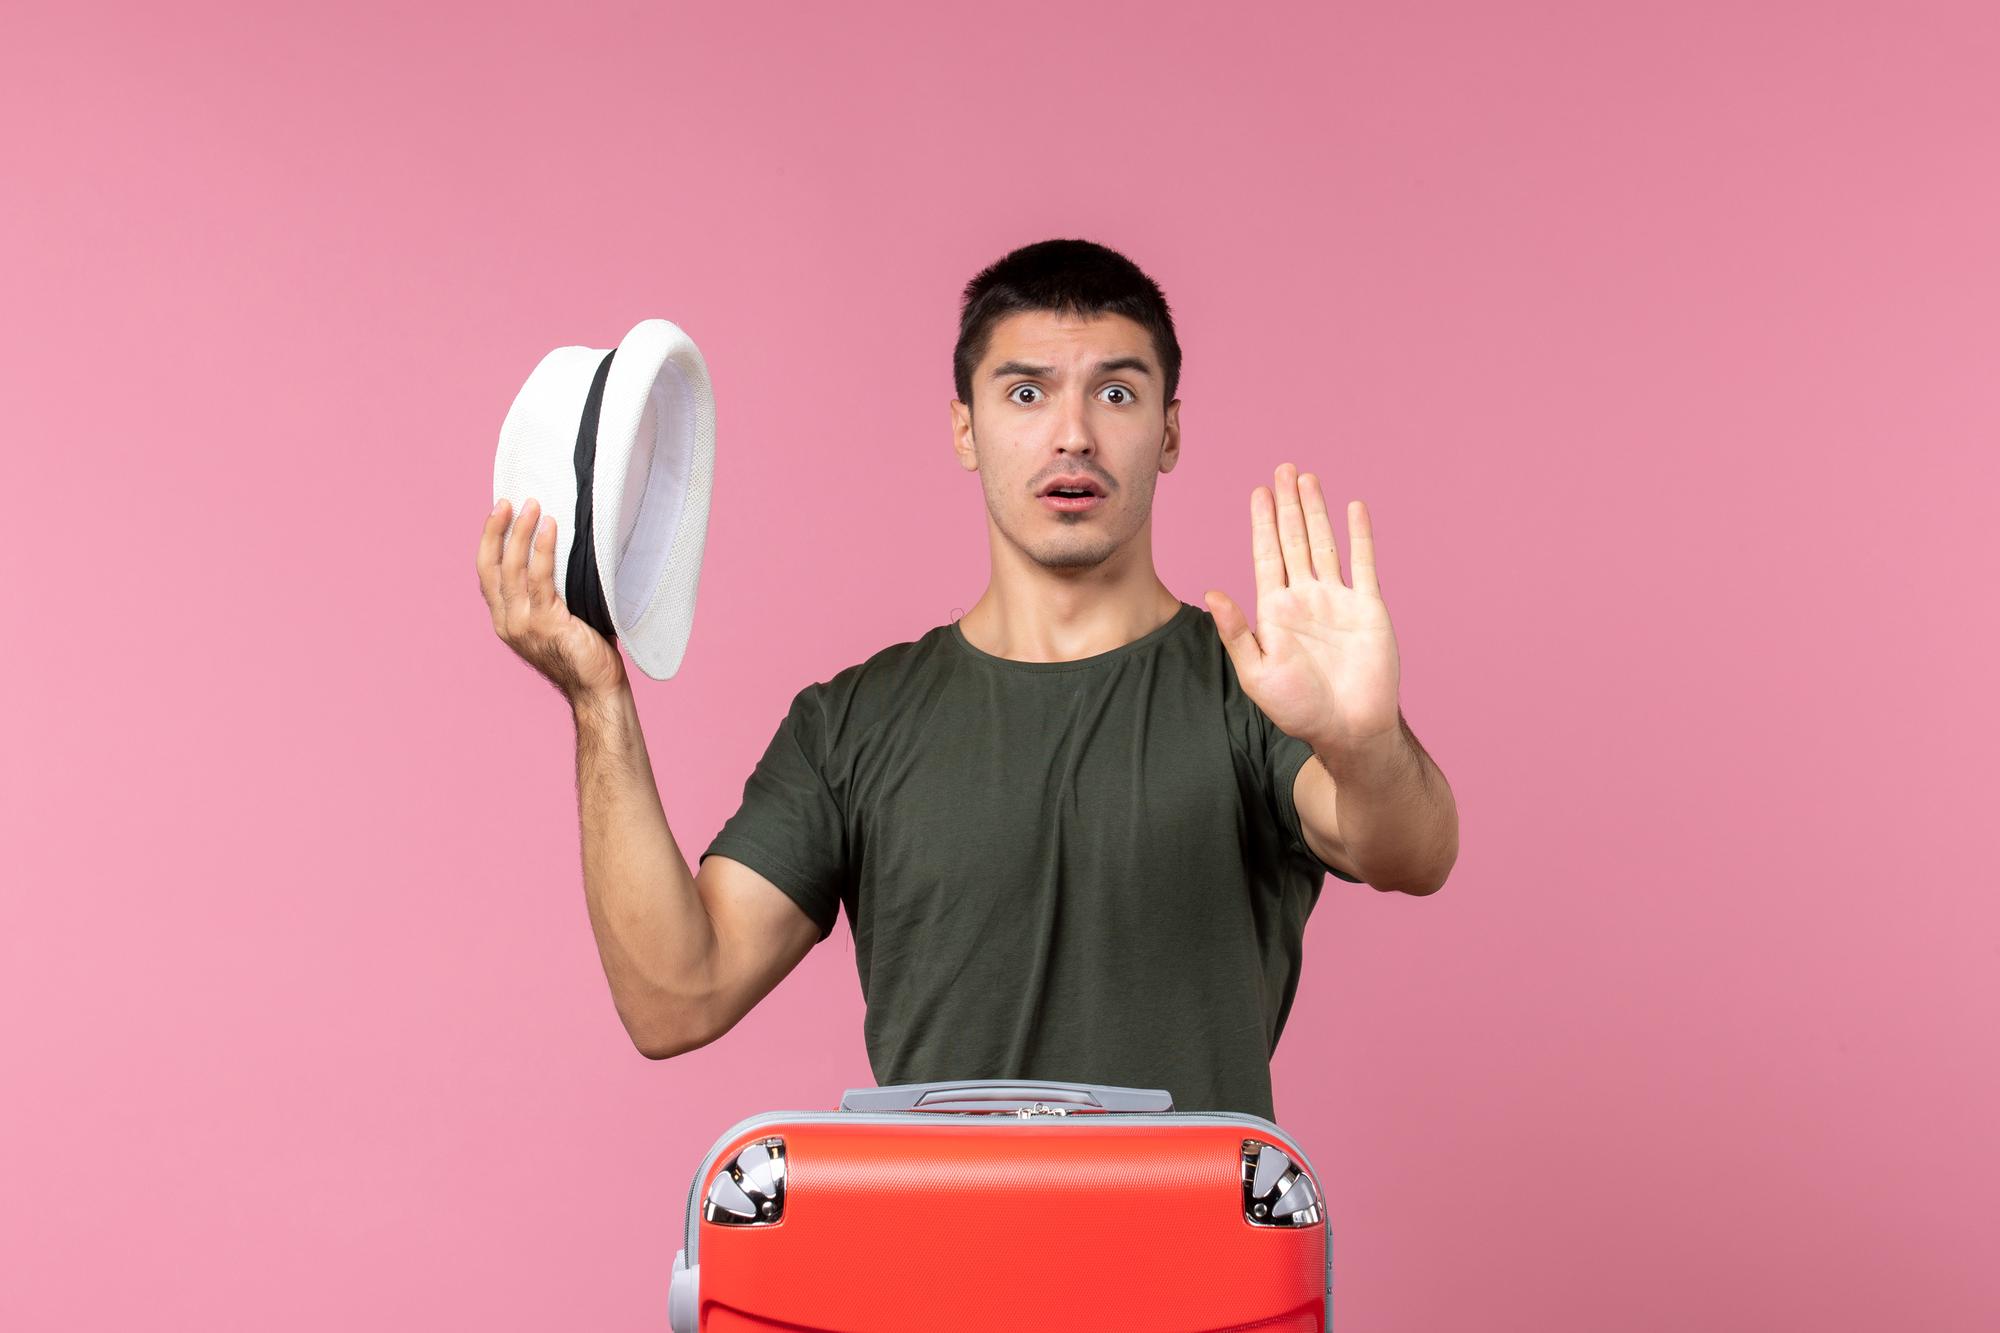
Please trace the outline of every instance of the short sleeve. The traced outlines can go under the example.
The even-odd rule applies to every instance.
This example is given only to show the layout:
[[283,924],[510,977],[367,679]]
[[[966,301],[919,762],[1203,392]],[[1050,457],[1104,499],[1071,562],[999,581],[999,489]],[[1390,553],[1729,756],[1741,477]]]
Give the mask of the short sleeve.
[[756,870],[792,899],[819,928],[819,939],[827,939],[837,921],[842,891],[848,877],[845,818],[824,777],[823,718],[816,684],[799,691],[745,784],[741,803],[700,857],[722,854]]
[[1298,773],[1313,753],[1309,744],[1284,732],[1263,717],[1262,724],[1268,734],[1265,748],[1267,776],[1281,823],[1296,850],[1303,853],[1336,877],[1351,883],[1363,883],[1362,879],[1323,862],[1306,841],[1296,806],[1294,786]]

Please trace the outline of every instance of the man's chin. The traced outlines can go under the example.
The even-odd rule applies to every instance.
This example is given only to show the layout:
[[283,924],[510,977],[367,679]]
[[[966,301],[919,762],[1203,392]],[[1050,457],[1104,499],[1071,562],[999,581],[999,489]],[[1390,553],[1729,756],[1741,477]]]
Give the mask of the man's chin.
[[1101,565],[1117,551],[1116,545],[1099,540],[1080,543],[1047,542],[1030,548],[1030,554],[1037,564],[1050,569],[1086,569]]

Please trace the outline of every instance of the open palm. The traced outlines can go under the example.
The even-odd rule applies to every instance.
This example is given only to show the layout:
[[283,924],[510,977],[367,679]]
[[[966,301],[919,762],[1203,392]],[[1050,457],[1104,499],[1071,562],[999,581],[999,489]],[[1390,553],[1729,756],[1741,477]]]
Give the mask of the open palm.
[[1335,536],[1317,477],[1286,463],[1277,468],[1275,492],[1259,485],[1252,493],[1252,544],[1257,590],[1254,632],[1240,608],[1221,590],[1204,594],[1244,691],[1281,730],[1322,750],[1369,742],[1398,729],[1399,656],[1388,612],[1378,588],[1370,519],[1364,502],[1354,500],[1347,509],[1353,587],[1343,582]]

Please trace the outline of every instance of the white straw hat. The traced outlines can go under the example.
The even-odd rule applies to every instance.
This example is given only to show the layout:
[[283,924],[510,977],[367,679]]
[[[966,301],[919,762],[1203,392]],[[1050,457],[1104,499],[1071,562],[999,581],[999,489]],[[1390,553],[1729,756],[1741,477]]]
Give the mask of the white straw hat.
[[522,502],[532,496],[557,523],[554,581],[569,610],[615,642],[621,639],[640,669],[656,680],[676,673],[690,634],[705,536],[713,470],[714,404],[706,364],[695,344],[679,327],[664,319],[648,319],[633,327],[613,350],[561,346],[542,358],[517,395],[501,427],[494,472],[494,500],[511,500],[516,524]]

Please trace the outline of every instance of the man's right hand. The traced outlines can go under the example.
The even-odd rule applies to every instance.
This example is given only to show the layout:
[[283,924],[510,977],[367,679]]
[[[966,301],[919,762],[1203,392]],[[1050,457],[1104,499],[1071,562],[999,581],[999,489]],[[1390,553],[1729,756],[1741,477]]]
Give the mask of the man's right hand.
[[620,650],[594,627],[570,612],[554,585],[553,570],[557,542],[554,518],[542,515],[537,499],[527,498],[512,535],[507,534],[512,503],[503,499],[486,521],[478,547],[477,570],[482,593],[488,605],[496,634],[577,706],[629,687]]

